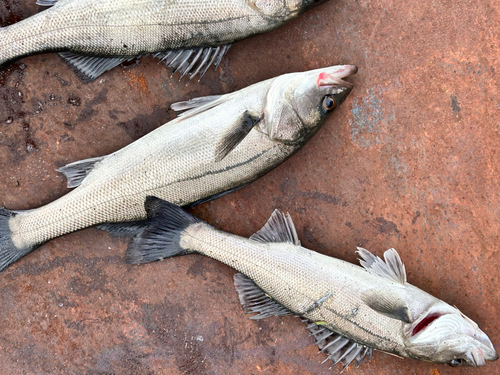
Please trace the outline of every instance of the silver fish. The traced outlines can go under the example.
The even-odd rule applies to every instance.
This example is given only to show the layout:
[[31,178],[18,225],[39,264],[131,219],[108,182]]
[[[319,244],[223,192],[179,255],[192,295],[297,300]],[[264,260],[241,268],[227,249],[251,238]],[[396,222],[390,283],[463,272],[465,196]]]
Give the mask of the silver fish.
[[0,28],[0,65],[23,56],[50,51],[61,51],[61,55],[83,81],[91,81],[123,62],[144,54],[153,54],[165,61],[167,66],[181,72],[181,78],[187,74],[193,77],[197,74],[203,75],[212,64],[217,66],[226,52],[233,43],[244,38],[272,30],[292,20],[305,11],[327,0],[163,0],[37,0],[37,4],[51,8],[8,27]]
[[344,369],[354,362],[358,365],[376,349],[398,356],[451,365],[481,366],[499,357],[487,335],[479,329],[478,325],[455,308],[408,283],[403,263],[394,248],[386,251],[383,260],[364,249],[358,247],[362,267],[302,248],[290,216],[275,211],[265,226],[248,239],[217,230],[173,204],[154,197],[148,197],[145,206],[151,216],[148,227],[134,239],[127,251],[127,261],[134,264],[151,262],[177,255],[196,253],[216,259],[238,270],[234,280],[242,306],[250,312],[257,313],[253,319],[291,314],[305,318],[319,348],[336,364],[342,362]]
[[[68,178],[68,187],[77,189],[47,205],[29,211],[10,211],[0,208],[0,270],[31,251],[38,245],[58,236],[83,228],[106,222],[128,222],[145,218],[144,199],[152,194],[180,205],[201,203],[246,185],[274,168],[296,152],[311,138],[335,109],[345,100],[352,88],[352,84],[342,79],[358,71],[356,67],[348,65],[330,67],[306,72],[287,74],[258,83],[230,94],[200,98],[172,105],[175,110],[188,110],[177,118],[113,154],[72,163],[59,169]],[[118,232],[132,230],[136,223],[106,228]]]

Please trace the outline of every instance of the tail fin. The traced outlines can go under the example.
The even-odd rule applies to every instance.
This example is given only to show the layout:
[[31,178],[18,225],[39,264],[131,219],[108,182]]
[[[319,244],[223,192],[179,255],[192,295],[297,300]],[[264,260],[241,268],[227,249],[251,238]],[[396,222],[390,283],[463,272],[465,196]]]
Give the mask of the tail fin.
[[179,244],[182,232],[189,226],[202,221],[189,214],[180,207],[171,203],[152,196],[147,196],[145,204],[145,208],[148,215],[148,225],[138,236],[133,239],[126,252],[126,262],[134,264],[147,263],[178,255],[183,255],[189,253],[188,249],[184,249]]
[[7,210],[3,208],[0,208],[0,271],[2,271],[10,265],[16,261],[29,253],[33,250],[33,247],[25,248],[20,249],[16,247],[12,240],[10,227],[9,226],[9,221],[12,216],[16,214],[11,211]]

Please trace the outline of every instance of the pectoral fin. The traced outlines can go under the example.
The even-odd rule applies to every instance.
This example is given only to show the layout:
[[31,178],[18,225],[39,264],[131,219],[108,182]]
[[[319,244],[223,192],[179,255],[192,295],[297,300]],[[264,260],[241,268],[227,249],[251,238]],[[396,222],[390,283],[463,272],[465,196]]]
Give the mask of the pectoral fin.
[[225,135],[217,146],[215,153],[215,161],[218,162],[222,160],[244,139],[256,124],[260,121],[261,117],[256,114],[253,114],[248,111],[246,111],[235,121],[234,125],[230,129]]
[[411,319],[409,315],[409,311],[407,305],[394,293],[390,291],[379,289],[371,289],[362,294],[362,300],[371,308],[381,314],[393,319],[400,320],[407,323],[411,323]]

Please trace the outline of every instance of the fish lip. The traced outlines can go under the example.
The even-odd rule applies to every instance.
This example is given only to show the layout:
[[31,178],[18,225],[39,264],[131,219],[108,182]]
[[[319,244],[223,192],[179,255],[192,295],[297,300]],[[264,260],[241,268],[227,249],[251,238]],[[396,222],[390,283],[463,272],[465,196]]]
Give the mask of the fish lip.
[[351,90],[354,86],[354,84],[343,79],[357,73],[359,69],[354,65],[341,65],[325,69],[318,75],[317,82],[317,87],[324,87],[343,86]]

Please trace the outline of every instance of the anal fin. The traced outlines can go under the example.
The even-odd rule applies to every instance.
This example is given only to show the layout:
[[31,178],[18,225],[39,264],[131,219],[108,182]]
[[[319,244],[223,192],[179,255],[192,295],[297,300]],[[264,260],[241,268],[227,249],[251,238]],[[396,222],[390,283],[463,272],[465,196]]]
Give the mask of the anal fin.
[[36,3],[36,5],[50,7],[54,5],[59,0],[37,0]]
[[141,220],[139,221],[124,222],[114,223],[104,223],[96,226],[97,229],[102,230],[107,232],[111,235],[115,237],[122,238],[130,238],[139,235],[143,230],[147,228],[148,224],[148,220]]
[[215,47],[205,47],[185,50],[181,50],[161,52],[154,54],[154,57],[159,58],[161,62],[165,62],[167,68],[171,68],[173,70],[173,74],[180,72],[182,78],[187,75],[192,79],[199,74],[199,81],[213,64],[217,68],[223,57],[228,51],[232,44]]
[[312,322],[305,320],[308,324],[307,327],[316,340],[315,344],[318,346],[319,350],[327,355],[327,357],[323,362],[331,359],[334,365],[340,362],[343,366],[342,371],[344,371],[349,365],[355,361],[358,368],[367,356],[369,361],[371,360],[373,349],[364,345],[356,343],[345,337],[317,323]]
[[111,57],[101,57],[82,55],[71,52],[62,52],[58,54],[70,67],[81,80],[85,82],[91,82],[98,78],[100,75],[124,62],[136,58],[131,56]]
[[249,318],[255,320],[262,319],[274,316],[297,315],[276,301],[271,298],[249,278],[243,274],[238,273],[234,275],[234,284],[239,296],[240,302],[245,310],[250,313],[259,313]]
[[107,156],[102,156],[104,157],[99,157],[86,159],[79,161],[71,163],[56,170],[63,173],[67,179],[67,188],[74,188],[79,186],[86,177],[95,166],[99,162]]

